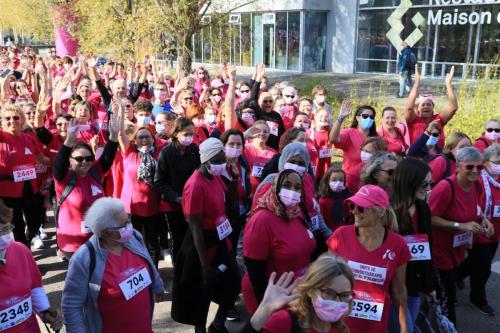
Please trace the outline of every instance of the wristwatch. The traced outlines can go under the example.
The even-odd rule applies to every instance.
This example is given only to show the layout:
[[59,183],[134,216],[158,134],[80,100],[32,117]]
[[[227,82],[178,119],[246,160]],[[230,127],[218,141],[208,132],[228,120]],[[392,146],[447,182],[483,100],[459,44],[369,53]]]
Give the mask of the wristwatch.
[[454,222],[453,225],[453,229],[459,229],[459,225],[461,225],[457,222]]

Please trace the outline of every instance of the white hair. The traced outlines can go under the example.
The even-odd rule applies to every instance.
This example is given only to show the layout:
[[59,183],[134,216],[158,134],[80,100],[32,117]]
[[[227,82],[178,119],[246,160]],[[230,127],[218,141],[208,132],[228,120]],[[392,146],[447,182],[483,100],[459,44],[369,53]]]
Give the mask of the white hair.
[[87,211],[85,215],[84,225],[90,228],[97,237],[101,237],[103,231],[110,228],[118,226],[119,224],[117,217],[118,214],[125,211],[123,203],[118,199],[108,197],[104,197],[95,201]]
[[284,95],[288,94],[295,95],[297,94],[297,90],[292,86],[287,86],[282,89],[282,94]]

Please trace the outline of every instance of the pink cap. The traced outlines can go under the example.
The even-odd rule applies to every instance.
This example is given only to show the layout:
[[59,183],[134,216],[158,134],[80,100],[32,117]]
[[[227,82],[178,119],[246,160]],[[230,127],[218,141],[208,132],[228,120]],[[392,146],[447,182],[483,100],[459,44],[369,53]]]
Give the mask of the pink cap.
[[420,94],[417,99],[417,104],[420,104],[426,101],[429,101],[433,103],[434,105],[434,102],[433,95],[428,93],[426,94]]
[[364,185],[351,197],[347,199],[355,204],[360,207],[367,208],[372,208],[373,206],[377,206],[382,207],[387,209],[389,206],[389,198],[387,193],[381,187],[374,185]]

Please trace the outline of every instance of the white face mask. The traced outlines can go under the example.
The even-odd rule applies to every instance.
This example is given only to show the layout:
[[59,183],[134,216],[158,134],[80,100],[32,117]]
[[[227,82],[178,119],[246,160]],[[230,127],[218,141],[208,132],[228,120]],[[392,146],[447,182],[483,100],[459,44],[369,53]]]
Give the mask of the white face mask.
[[280,199],[285,206],[286,207],[294,207],[298,205],[300,203],[301,199],[301,193],[299,192],[294,191],[282,188],[278,194]]
[[242,151],[242,148],[239,148],[225,147],[224,151],[225,149],[226,158],[237,158],[241,155]]
[[360,155],[361,159],[363,162],[367,162],[372,156],[372,153],[367,152],[363,151],[361,151]]
[[211,175],[215,176],[219,176],[223,174],[226,169],[226,163],[218,164],[213,164],[209,163],[209,166],[208,171]]
[[291,105],[294,101],[294,98],[292,97],[285,97],[285,102],[287,105]]
[[13,233],[11,231],[10,233],[0,236],[0,251],[6,250],[12,242],[14,239]]
[[492,174],[495,176],[496,176],[500,175],[500,164],[495,164],[491,162],[489,162],[490,169]]
[[317,103],[324,103],[325,101],[325,96],[323,95],[318,95],[320,96],[316,96],[315,99]]
[[344,183],[341,181],[332,181],[328,183],[330,188],[333,192],[339,192],[345,189]]
[[293,170],[300,174],[302,176],[305,174],[306,168],[302,166],[292,163],[287,162],[284,164],[284,168],[285,170],[288,169]]
[[205,120],[207,124],[215,124],[216,120],[216,115],[210,114],[205,116]]
[[152,121],[153,120],[149,117],[143,116],[138,116],[137,119],[137,123],[139,127],[148,126]]
[[185,146],[189,146],[193,141],[193,137],[191,136],[183,136],[178,139],[181,144],[181,145]]
[[222,97],[219,95],[215,95],[217,96],[212,96],[213,102],[214,100],[217,104],[218,103],[220,102]]

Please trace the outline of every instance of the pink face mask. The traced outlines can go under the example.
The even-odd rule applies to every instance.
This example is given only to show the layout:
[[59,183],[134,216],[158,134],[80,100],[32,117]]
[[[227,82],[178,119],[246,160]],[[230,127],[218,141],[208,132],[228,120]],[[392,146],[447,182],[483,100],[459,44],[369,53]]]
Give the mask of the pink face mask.
[[298,205],[301,199],[301,193],[283,188],[282,188],[279,193],[279,197],[282,202],[285,206],[286,207],[294,207]]
[[0,251],[7,249],[12,242],[14,238],[13,239],[13,234],[11,231],[10,233],[0,236]]
[[120,237],[120,238],[118,241],[118,242],[123,243],[127,242],[131,237],[133,233],[133,228],[131,223],[128,223],[127,225],[122,228],[119,229]]
[[349,307],[348,303],[330,300],[325,300],[319,295],[313,305],[315,312],[319,319],[324,322],[329,323],[336,323],[349,311]]

